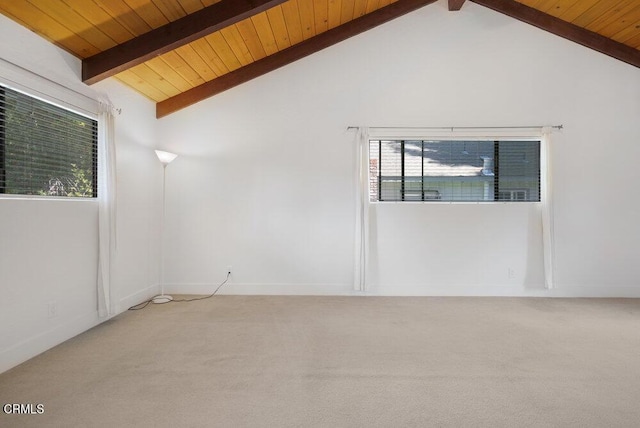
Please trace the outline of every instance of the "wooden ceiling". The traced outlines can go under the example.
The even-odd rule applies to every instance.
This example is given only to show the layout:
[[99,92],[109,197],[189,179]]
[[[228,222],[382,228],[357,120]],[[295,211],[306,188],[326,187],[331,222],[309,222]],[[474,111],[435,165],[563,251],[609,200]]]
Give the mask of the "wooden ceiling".
[[[112,75],[157,103],[157,116],[161,117],[261,75],[352,36],[436,1],[434,0],[0,0],[0,12],[83,60],[83,82],[90,84]],[[470,0],[640,67],[640,0]],[[448,0],[449,11],[464,9],[465,0]]]

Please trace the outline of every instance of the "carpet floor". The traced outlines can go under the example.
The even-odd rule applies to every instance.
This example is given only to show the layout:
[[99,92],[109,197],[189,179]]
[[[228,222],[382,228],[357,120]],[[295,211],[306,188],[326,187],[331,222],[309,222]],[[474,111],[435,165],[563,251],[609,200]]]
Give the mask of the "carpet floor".
[[143,310],[126,312],[0,375],[0,403],[43,404],[43,414],[21,415],[0,413],[0,427],[492,427],[640,427],[640,299],[449,298],[404,297],[224,296],[201,301],[148,306]]

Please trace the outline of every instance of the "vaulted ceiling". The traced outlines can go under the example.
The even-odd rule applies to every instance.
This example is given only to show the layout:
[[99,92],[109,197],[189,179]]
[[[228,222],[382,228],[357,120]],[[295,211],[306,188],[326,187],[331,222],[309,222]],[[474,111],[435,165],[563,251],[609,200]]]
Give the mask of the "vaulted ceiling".
[[[88,84],[113,76],[157,103],[157,116],[161,117],[240,84],[407,13],[432,3],[437,0],[0,0],[0,12],[81,59],[83,63],[83,81]],[[606,54],[640,68],[640,0],[469,0]],[[448,9],[454,13],[464,8],[465,0],[448,0]]]

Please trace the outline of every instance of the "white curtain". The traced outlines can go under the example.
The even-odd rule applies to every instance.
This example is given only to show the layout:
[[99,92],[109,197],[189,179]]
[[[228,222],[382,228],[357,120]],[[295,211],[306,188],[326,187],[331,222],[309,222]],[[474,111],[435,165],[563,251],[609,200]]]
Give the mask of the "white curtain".
[[355,239],[354,280],[354,289],[357,291],[366,291],[367,287],[367,272],[369,237],[369,157],[368,149],[369,143],[369,133],[368,128],[358,128],[356,135],[356,175],[355,179],[356,187],[356,216]]
[[519,139],[529,140],[533,135],[542,135],[541,142],[541,215],[545,288],[550,289],[554,288],[555,270],[554,221],[551,143],[553,129],[563,127],[533,127],[499,128],[394,128],[379,128],[375,127],[365,128],[359,128],[356,137],[357,155],[358,163],[356,181],[356,194],[357,198],[356,217],[355,264],[354,289],[361,291],[366,290],[366,276],[368,256],[369,216],[368,173],[368,142],[372,132],[374,139],[384,138],[413,139],[441,139],[462,138],[472,140],[484,140],[488,138]]
[[116,245],[116,164],[115,141],[115,127],[114,106],[107,100],[100,102],[98,118],[98,206],[99,250],[97,287],[98,297],[98,311],[100,317],[108,317],[113,315],[117,312],[115,294],[112,286],[113,278],[112,274]]
[[552,130],[549,126],[542,129],[541,154],[541,204],[542,210],[541,217],[542,223],[545,287],[551,290],[554,286],[554,240],[553,219],[552,170],[551,147],[551,138]]

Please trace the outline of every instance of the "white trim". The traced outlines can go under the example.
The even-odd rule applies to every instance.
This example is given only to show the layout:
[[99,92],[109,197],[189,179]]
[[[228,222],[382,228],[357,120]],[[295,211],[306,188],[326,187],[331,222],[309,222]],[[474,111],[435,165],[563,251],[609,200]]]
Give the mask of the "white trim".
[[[361,295],[361,293],[354,291],[352,284],[294,283],[240,283],[228,282],[220,288],[216,295]],[[215,291],[221,283],[181,283],[165,284],[165,291],[169,294],[209,295]]]
[[160,284],[153,284],[141,290],[137,291],[122,298],[118,302],[116,308],[116,313],[120,313],[125,311],[132,306],[137,305],[150,299],[158,294],[160,289]]
[[74,201],[78,202],[82,201],[87,202],[97,202],[97,198],[83,197],[54,196],[42,195],[31,195],[9,194],[0,194],[0,199],[9,200],[23,200],[44,201],[42,200],[51,201]]
[[[395,296],[399,297],[414,296],[453,297],[459,296],[480,297],[544,297],[567,298],[640,298],[640,288],[632,284],[608,287],[596,286],[563,286],[548,290],[542,284],[522,286],[506,285],[491,286],[467,285],[450,285],[442,286],[422,284],[405,285],[391,284],[382,285],[372,284],[367,292],[354,291],[351,284],[293,283],[228,283],[221,287],[216,295],[318,295],[355,296]],[[221,283],[174,283],[165,285],[165,291],[170,294],[196,295],[200,296],[212,294]],[[134,304],[148,299],[141,296]]]
[[127,310],[132,306],[136,305],[149,299],[158,293],[159,288],[159,284],[154,284],[127,296],[119,300],[116,307],[116,314],[106,318],[100,318],[97,311],[76,317],[65,322],[51,329],[44,331],[10,346],[6,349],[0,350],[0,374],[84,332]]
[[495,286],[483,285],[455,285],[439,286],[417,285],[373,285],[366,295],[373,296],[405,297],[412,296],[447,297],[528,297],[533,298],[538,297],[561,298],[640,298],[640,288],[634,285],[606,287],[598,286],[564,286],[551,289],[546,289],[544,285],[528,286],[499,285]]
[[7,348],[0,352],[0,373],[4,372],[80,334],[94,327],[104,321],[99,319],[97,311],[89,313],[68,320],[61,324],[51,329],[39,333]]
[[97,115],[99,110],[98,94],[88,87],[83,87],[83,92],[69,88],[62,83],[56,82],[27,69],[1,58],[0,59],[0,84],[24,94],[93,119],[97,119]]

